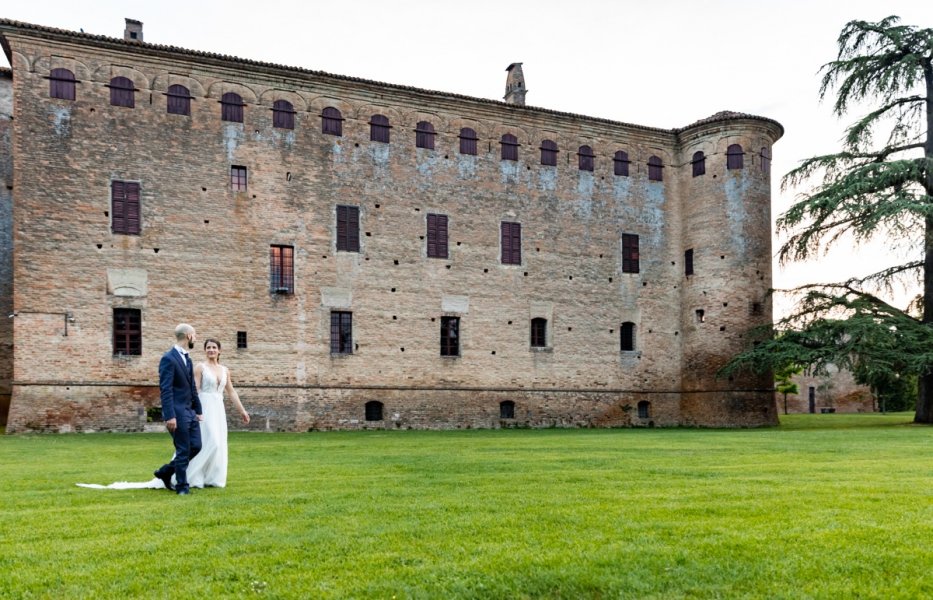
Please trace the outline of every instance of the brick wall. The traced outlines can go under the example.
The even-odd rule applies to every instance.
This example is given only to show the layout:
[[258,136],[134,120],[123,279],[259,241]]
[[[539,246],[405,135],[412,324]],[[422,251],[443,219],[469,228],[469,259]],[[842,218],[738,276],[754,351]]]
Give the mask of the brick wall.
[[12,321],[8,316],[13,312],[12,294],[13,280],[12,213],[13,162],[12,153],[12,118],[13,112],[12,71],[0,69],[0,426],[5,426],[9,409],[13,368],[13,340]]

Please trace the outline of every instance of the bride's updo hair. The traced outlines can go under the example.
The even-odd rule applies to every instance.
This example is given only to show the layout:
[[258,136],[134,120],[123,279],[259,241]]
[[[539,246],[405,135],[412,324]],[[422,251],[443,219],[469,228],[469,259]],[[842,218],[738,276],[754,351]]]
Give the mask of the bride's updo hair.
[[[206,348],[209,343],[214,343],[217,347],[219,352],[221,349],[221,345],[220,341],[212,338],[208,338],[204,341],[204,345],[203,347],[206,351]],[[218,357],[218,363],[219,361],[219,355]]]

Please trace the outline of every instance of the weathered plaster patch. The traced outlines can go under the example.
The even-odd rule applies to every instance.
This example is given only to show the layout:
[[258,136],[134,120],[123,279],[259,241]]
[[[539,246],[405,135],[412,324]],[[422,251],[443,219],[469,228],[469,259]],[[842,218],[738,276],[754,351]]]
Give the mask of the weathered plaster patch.
[[470,155],[460,154],[458,160],[458,174],[461,179],[475,178],[477,157]]
[[557,184],[557,167],[543,167],[538,170],[538,183],[540,188],[544,191],[552,191],[556,190]]
[[733,171],[727,174],[724,184],[724,189],[726,200],[726,214],[728,222],[730,240],[735,252],[742,256],[746,251],[746,239],[744,233],[747,216],[746,198],[751,183],[744,169],[737,173]]
[[71,106],[51,106],[50,109],[51,115],[53,119],[53,125],[55,132],[58,136],[63,137],[70,135],[71,129]]
[[469,296],[447,295],[442,297],[442,304],[441,308],[442,312],[457,313],[465,314],[469,312]]
[[127,268],[107,268],[107,283],[108,293],[115,296],[128,297],[143,297],[147,295],[147,289],[148,277],[147,270],[143,269]]
[[519,165],[518,161],[506,160],[499,161],[501,179],[502,183],[518,183],[519,179]]
[[389,144],[375,143],[370,146],[371,154],[374,164],[380,167],[386,168],[389,166],[390,148]]
[[242,124],[232,123],[228,122],[224,124],[223,133],[224,143],[228,160],[232,163],[235,159],[235,154],[238,147],[245,137]]

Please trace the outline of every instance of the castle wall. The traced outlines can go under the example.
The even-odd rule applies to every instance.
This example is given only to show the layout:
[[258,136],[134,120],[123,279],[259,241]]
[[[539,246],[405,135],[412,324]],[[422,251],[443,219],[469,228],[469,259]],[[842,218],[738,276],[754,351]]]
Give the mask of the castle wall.
[[6,425],[10,402],[13,367],[13,323],[9,316],[13,310],[13,258],[12,235],[13,174],[12,137],[13,130],[12,123],[13,107],[12,72],[0,68],[0,426]]

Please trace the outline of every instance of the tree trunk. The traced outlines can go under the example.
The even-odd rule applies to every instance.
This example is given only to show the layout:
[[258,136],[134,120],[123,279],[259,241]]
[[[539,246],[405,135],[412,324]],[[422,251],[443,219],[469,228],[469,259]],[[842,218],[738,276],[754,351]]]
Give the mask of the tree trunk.
[[[926,87],[926,137],[924,148],[927,164],[925,176],[925,190],[928,202],[933,203],[933,169],[929,166],[933,156],[933,66],[928,62],[924,69],[924,75]],[[923,313],[922,322],[928,326],[933,326],[933,277],[933,216],[928,215],[925,220],[924,277]],[[914,421],[918,423],[933,424],[933,372],[928,372],[920,375],[918,389],[918,396]]]

